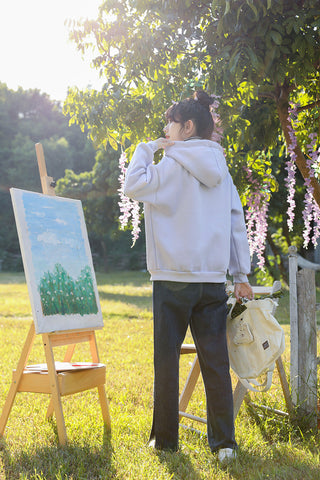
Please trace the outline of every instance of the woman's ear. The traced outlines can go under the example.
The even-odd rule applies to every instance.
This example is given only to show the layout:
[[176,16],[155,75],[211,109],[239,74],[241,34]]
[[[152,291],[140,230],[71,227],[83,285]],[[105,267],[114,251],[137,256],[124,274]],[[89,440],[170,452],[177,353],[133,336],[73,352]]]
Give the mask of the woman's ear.
[[186,121],[184,125],[184,133],[187,139],[188,138],[196,135],[196,128],[194,123],[193,120],[190,119]]

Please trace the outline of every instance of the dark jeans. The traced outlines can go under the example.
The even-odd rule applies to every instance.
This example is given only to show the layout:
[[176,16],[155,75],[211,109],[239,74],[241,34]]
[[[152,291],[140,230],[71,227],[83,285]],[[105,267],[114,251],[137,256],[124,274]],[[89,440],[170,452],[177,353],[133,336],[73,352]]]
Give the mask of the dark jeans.
[[153,288],[154,340],[154,368],[155,372],[154,391],[154,403],[153,422],[150,440],[155,439],[155,448],[166,448],[176,450],[178,446],[179,412],[179,366],[180,350],[189,324],[196,347],[205,388],[207,405],[207,422],[208,440],[211,450],[215,451],[221,448],[235,448],[232,389],[226,340],[226,303],[227,297],[224,283],[191,283],[160,281],[154,281]]

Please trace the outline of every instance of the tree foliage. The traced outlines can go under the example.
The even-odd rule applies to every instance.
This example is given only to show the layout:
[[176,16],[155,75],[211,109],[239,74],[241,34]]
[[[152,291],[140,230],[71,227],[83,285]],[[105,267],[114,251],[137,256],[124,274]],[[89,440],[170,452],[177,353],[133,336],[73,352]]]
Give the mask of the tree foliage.
[[[316,0],[294,2],[282,0],[224,0],[209,2],[174,0],[161,1],[107,0],[101,5],[99,19],[73,25],[72,36],[82,50],[94,45],[100,54],[93,59],[93,64],[107,81],[101,92],[72,90],[64,109],[83,127],[89,126],[93,138],[102,143],[110,141],[112,136],[123,142],[125,137],[129,137],[132,143],[160,131],[163,111],[171,102],[187,95],[197,86],[204,86],[211,92],[222,96],[225,125],[234,131],[233,125],[235,121],[239,129],[237,141],[242,145],[253,141],[252,150],[277,142],[280,127],[277,109],[288,101],[288,92],[295,101],[300,94],[305,94],[304,100],[308,104],[319,100],[319,40],[320,11]],[[309,127],[314,131],[315,116],[309,115]]]
[[119,153],[110,147],[96,150],[88,139],[86,129],[83,133],[77,125],[68,126],[69,119],[62,112],[60,104],[50,100],[47,94],[41,94],[36,90],[25,91],[20,88],[16,91],[9,90],[5,84],[0,84],[0,269],[13,270],[22,268],[20,252],[9,190],[12,187],[41,192],[40,178],[36,158],[35,143],[39,142],[43,145],[48,173],[57,181],[56,193],[63,196],[81,199],[84,211],[95,267],[104,269],[117,268],[145,268],[145,261],[143,239],[139,241],[136,249],[130,250],[130,232],[120,232],[118,228],[119,211],[117,194],[119,169],[118,164]]
[[[133,147],[139,141],[160,136],[164,125],[163,113],[171,103],[189,95],[195,88],[204,88],[220,97],[219,113],[224,127],[224,144],[230,168],[245,204],[250,191],[245,168],[250,168],[254,177],[269,196],[279,188],[283,195],[284,163],[287,154],[283,147],[290,145],[290,121],[288,117],[289,102],[298,103],[299,118],[297,131],[296,162],[303,179],[309,178],[310,172],[306,162],[306,146],[310,132],[319,131],[320,74],[320,10],[317,0],[216,0],[212,1],[184,0],[106,0],[101,4],[98,19],[71,23],[71,36],[81,51],[94,47],[96,55],[92,62],[106,81],[101,91],[72,89],[64,106],[65,112],[83,128],[88,127],[91,137],[97,144],[117,146],[116,141],[124,146],[127,138]],[[273,254],[289,241],[296,241],[301,234],[299,221],[290,239],[283,223],[275,229],[269,224],[268,234],[274,245]],[[315,177],[312,181],[315,199],[320,205],[320,187]],[[280,220],[279,205],[271,205],[271,217]]]
[[68,127],[68,120],[63,114],[60,104],[50,100],[49,96],[41,93],[37,90],[24,90],[20,88],[16,91],[10,90],[4,83],[0,83],[0,226],[0,263],[3,269],[10,269],[21,268],[20,252],[9,191],[12,187],[41,192],[41,186],[39,172],[36,159],[35,143],[39,142],[43,144],[46,160],[48,174],[57,180],[65,175],[65,170],[69,168],[79,173],[84,170],[91,170],[94,164],[95,156],[95,151],[92,144],[77,126]]

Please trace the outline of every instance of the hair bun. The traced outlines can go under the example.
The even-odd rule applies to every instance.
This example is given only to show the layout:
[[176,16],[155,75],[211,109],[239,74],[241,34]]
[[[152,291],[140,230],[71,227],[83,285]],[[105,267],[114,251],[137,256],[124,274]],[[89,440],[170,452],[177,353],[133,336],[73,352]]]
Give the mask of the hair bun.
[[208,95],[205,91],[201,90],[202,91],[196,91],[193,96],[194,99],[196,100],[203,106],[209,110],[210,109],[210,105],[212,105],[214,101],[213,98]]

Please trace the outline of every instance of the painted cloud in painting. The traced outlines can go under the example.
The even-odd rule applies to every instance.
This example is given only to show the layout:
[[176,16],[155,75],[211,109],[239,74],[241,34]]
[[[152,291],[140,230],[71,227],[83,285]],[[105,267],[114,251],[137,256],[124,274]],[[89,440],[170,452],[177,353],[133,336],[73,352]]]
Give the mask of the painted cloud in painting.
[[57,203],[57,198],[43,195],[36,195],[31,192],[24,191],[22,195],[26,221],[31,245],[31,249],[33,256],[33,263],[36,277],[38,281],[47,270],[51,271],[55,267],[56,263],[62,264],[69,274],[73,277],[78,277],[81,271],[88,263],[88,258],[85,248],[77,204],[73,202],[59,201]]

